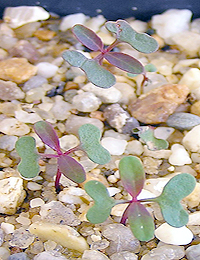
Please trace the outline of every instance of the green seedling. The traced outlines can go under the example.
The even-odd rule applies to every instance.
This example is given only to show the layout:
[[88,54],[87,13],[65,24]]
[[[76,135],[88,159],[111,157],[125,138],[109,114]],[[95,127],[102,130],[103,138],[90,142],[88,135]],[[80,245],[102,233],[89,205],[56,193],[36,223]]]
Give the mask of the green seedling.
[[167,141],[163,139],[156,138],[154,135],[154,131],[153,127],[149,126],[141,126],[134,129],[133,128],[133,133],[138,135],[144,143],[146,143],[147,146],[149,150],[156,151],[156,150],[167,149],[169,145]]
[[[114,22],[109,21],[105,23],[105,28],[116,36],[116,40],[109,46],[105,48],[102,41],[96,33],[84,26],[79,24],[75,25],[72,29],[72,31],[76,38],[85,46],[89,49],[96,52],[100,52],[95,58],[89,59],[80,52],[75,50],[68,50],[63,53],[63,57],[69,64],[73,66],[78,67],[84,71],[89,81],[95,85],[102,88],[108,88],[114,85],[116,81],[114,75],[102,66],[104,58],[111,64],[133,75],[143,74],[144,78],[144,82],[147,79],[145,75],[145,68],[140,61],[135,58],[126,54],[120,52],[116,52],[112,51],[118,44],[123,42],[128,44],[138,51],[144,53],[150,53],[155,52],[158,48],[158,44],[154,38],[144,33],[137,33],[126,21],[122,20],[118,20]],[[152,66],[146,66],[147,70],[152,70]]]
[[128,221],[131,229],[135,237],[141,241],[148,241],[154,237],[154,222],[152,217],[146,208],[142,203],[147,203],[155,202],[159,204],[164,220],[170,225],[177,228],[186,225],[188,221],[188,213],[183,208],[180,202],[183,198],[189,195],[193,190],[195,188],[196,182],[195,178],[191,175],[186,173],[182,173],[175,176],[166,184],[160,196],[148,199],[138,199],[138,195],[141,193],[145,180],[145,173],[140,159],[134,156],[128,156],[121,159],[119,164],[119,168],[122,184],[127,192],[131,195],[132,199],[129,201],[118,201],[111,197],[110,197],[107,189],[102,183],[94,180],[90,181],[85,184],[85,191],[94,199],[94,204],[88,211],[86,217],[92,223],[102,223],[110,216],[112,207],[121,203],[127,203],[128,205],[125,210],[121,219],[121,223],[124,224]]
[[95,126],[91,124],[86,124],[81,126],[78,132],[81,144],[65,152],[62,151],[60,146],[58,137],[54,129],[50,123],[44,121],[40,121],[34,124],[34,129],[36,133],[44,143],[54,150],[58,154],[42,154],[37,152],[36,147],[36,143],[34,138],[30,136],[26,136],[19,138],[17,142],[15,147],[18,154],[21,158],[21,160],[18,166],[18,169],[22,177],[26,179],[31,179],[35,177],[39,174],[40,168],[38,163],[39,159],[52,158],[57,158],[57,162],[58,166],[56,178],[55,183],[56,190],[59,191],[59,181],[62,173],[68,178],[76,183],[80,183],[84,182],[86,178],[84,169],[80,163],[69,155],[78,150],[83,150],[92,161],[99,164],[103,164],[107,163],[110,159],[110,154],[106,149],[102,147],[100,143],[101,133],[99,129]]

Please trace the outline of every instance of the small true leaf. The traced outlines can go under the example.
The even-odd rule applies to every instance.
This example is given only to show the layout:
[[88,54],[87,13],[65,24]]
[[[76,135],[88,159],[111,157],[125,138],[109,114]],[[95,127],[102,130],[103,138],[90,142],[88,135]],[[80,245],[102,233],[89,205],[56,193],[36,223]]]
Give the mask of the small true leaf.
[[57,135],[54,129],[51,124],[45,121],[39,121],[34,124],[34,129],[36,133],[44,143],[54,150],[56,151],[60,151],[60,149],[59,140]]
[[69,64],[73,66],[78,67],[80,68],[84,63],[84,62],[88,60],[88,58],[86,58],[83,54],[78,51],[72,50],[68,50],[64,52],[63,52],[62,56]]
[[139,127],[133,130],[133,133],[139,134],[138,135],[146,144],[149,150],[155,151],[156,150],[167,149],[169,145],[167,141],[163,139],[159,139],[155,137],[154,136],[154,132],[152,128],[148,126],[141,126],[143,127]]
[[85,181],[86,178],[84,169],[80,163],[79,163],[73,158],[67,155],[63,155],[65,154],[58,156],[58,167],[61,173],[71,180],[77,183],[81,183]]
[[34,138],[30,136],[25,136],[19,138],[15,145],[16,150],[18,154],[21,158],[21,160],[17,167],[19,171],[23,178],[27,179],[31,179],[37,176],[40,170],[40,168],[38,162],[39,156],[36,150],[36,143]]
[[122,20],[118,20],[115,22],[110,22],[110,21],[105,24],[106,28],[110,31],[116,34],[118,40],[129,44],[134,48],[140,52],[144,53],[148,53],[155,52],[158,48],[158,44],[156,40],[152,37],[144,33],[137,33],[126,21]]
[[156,72],[157,70],[156,66],[150,63],[146,65],[145,66],[145,71],[148,72]]
[[126,54],[117,52],[109,52],[104,55],[104,56],[106,60],[115,66],[127,72],[136,74],[140,74],[144,72],[144,68],[142,64],[136,59]]
[[101,134],[99,128],[91,124],[85,124],[80,127],[78,132],[79,134],[79,138],[83,148],[87,154],[90,159],[94,162],[100,164],[105,164],[109,162],[111,158],[110,153],[100,144]]
[[160,206],[162,214],[166,222],[170,225],[178,228],[183,226],[187,224],[188,220],[188,214],[183,208],[180,202],[183,198],[187,196],[194,190],[196,183],[196,182],[195,178],[191,175],[186,173],[182,173],[175,176],[166,184],[161,195],[156,198],[150,200],[155,201],[160,205]]
[[128,219],[130,226],[131,229],[134,235],[138,240],[143,241],[147,241],[151,240],[154,236],[154,223],[153,219],[150,214],[144,206],[138,202],[134,202],[129,205],[127,211]]
[[84,45],[91,50],[95,51],[102,50],[103,50],[103,44],[101,40],[96,33],[95,33],[91,30],[84,26],[79,24],[76,24],[72,29],[72,31],[78,40]]
[[102,88],[109,88],[114,85],[116,81],[115,78],[112,73],[105,69],[94,60],[90,59],[89,59],[85,62],[84,62],[80,68],[85,72],[88,79],[91,82],[95,85]]
[[141,162],[140,159],[134,156],[126,156],[120,160],[119,166],[119,170],[121,178],[122,183],[125,189],[130,193],[133,198],[135,198],[138,196],[142,189],[144,184],[145,178],[145,173]]
[[84,186],[85,190],[88,194],[94,201],[95,203],[88,211],[86,216],[87,218],[90,222],[95,224],[104,222],[109,216],[111,212],[112,206],[116,205],[116,201],[111,197],[110,197],[108,192],[105,186],[100,182],[95,180],[92,180],[87,182]]

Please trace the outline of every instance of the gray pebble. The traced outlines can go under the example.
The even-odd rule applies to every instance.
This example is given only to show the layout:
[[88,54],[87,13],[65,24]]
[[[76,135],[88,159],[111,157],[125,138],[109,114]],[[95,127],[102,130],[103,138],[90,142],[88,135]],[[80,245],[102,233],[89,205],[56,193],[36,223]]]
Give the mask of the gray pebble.
[[9,256],[8,260],[30,260],[30,259],[27,255],[27,254],[23,252],[21,253],[17,253]]
[[169,116],[166,122],[168,126],[173,127],[180,130],[190,130],[195,126],[200,124],[200,117],[196,115],[189,113],[179,112],[181,113],[175,113]]
[[186,251],[186,255],[188,260],[196,260],[200,259],[200,244],[196,245],[194,245],[187,248]]

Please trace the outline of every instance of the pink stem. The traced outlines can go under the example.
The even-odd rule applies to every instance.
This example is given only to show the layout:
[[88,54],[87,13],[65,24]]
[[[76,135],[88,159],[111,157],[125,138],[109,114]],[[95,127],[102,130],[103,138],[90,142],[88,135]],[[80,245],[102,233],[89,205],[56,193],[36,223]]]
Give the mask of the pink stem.
[[60,179],[62,174],[58,168],[56,176],[55,183],[56,192],[58,193],[60,190],[60,184],[59,186]]

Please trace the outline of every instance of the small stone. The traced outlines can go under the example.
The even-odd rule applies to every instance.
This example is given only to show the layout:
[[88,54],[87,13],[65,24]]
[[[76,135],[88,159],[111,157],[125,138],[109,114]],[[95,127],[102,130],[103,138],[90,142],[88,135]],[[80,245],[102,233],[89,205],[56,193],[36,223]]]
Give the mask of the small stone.
[[30,252],[33,254],[38,254],[44,251],[44,246],[42,241],[41,240],[37,240],[39,241],[36,241],[30,245]]
[[22,253],[16,253],[9,256],[8,260],[30,260],[30,259],[25,252],[20,252]]
[[167,123],[167,125],[175,128],[181,130],[190,130],[195,126],[200,124],[200,117],[196,115],[189,113],[185,113],[181,112],[179,113],[175,113],[169,116],[166,123]]
[[49,30],[41,29],[36,31],[35,30],[34,36],[38,38],[40,40],[45,41],[49,41],[53,39],[56,34],[56,32]]
[[183,256],[184,258],[185,252],[184,247],[180,246],[172,245],[163,245],[151,250],[150,252],[144,255],[141,259],[142,260],[162,260],[160,259],[173,260],[182,259]]
[[16,112],[15,110],[15,117],[18,121],[19,119],[19,122],[28,123],[34,124],[35,123],[42,120],[42,119],[38,114],[33,112],[31,113],[29,113],[25,111],[21,110],[17,110]]
[[23,226],[29,226],[31,223],[30,219],[26,217],[20,215],[17,219],[16,217],[16,221],[22,225]]
[[187,204],[188,207],[193,208],[198,206],[200,201],[200,183],[197,182],[196,185],[195,189],[186,197],[182,200]]
[[65,151],[77,146],[80,143],[78,139],[75,135],[69,134],[71,135],[65,135],[60,138],[59,138],[61,149],[65,150]]
[[[140,248],[140,244],[138,240],[134,237],[130,229],[130,228],[127,227],[121,224],[110,224],[106,226],[103,229],[102,233],[104,237],[110,241],[110,244],[108,248],[106,248],[106,253],[109,255],[111,255],[117,252],[128,251],[135,253],[139,252]],[[120,240],[120,244],[119,242]]]
[[64,190],[60,192],[58,196],[58,199],[62,202],[70,204],[82,204],[82,201],[80,197],[81,196],[85,195],[85,194],[84,190],[79,188],[74,187],[70,187],[68,188],[62,189]]
[[[193,233],[185,226],[178,228],[173,227],[166,223],[162,224],[155,230],[155,236],[161,241],[167,244],[178,245],[186,245],[190,243],[192,241],[193,237]],[[182,258],[184,256],[183,254]]]
[[42,185],[38,184],[34,182],[31,182],[31,181],[27,183],[27,188],[32,191],[34,191],[41,190],[42,189]]
[[187,224],[188,226],[193,225],[197,225],[198,226],[200,222],[200,212],[199,211],[195,211],[197,212],[194,212],[190,214],[189,215],[189,220]]
[[57,201],[52,201],[50,202],[42,205],[40,210],[40,214],[43,220],[49,223],[60,224],[62,224],[72,226],[76,226],[80,224],[80,221],[76,216],[71,209],[63,205],[61,202]]
[[23,188],[23,181],[21,178],[17,177],[11,177],[1,180],[0,181],[0,198],[1,196],[0,205],[0,213],[5,214],[15,214],[15,213],[20,205],[21,205],[25,198],[26,194]]
[[192,162],[188,153],[185,149],[184,146],[183,146],[179,144],[173,144],[171,148],[172,153],[169,158],[169,163],[173,165],[182,166],[186,164],[191,164]]
[[2,135],[4,136],[0,136],[0,149],[5,149],[3,150],[11,151],[15,149],[15,144],[18,139],[18,137],[14,136]]
[[31,200],[30,201],[30,207],[32,208],[39,207],[43,205],[44,205],[44,200],[43,200],[40,198],[35,198]]
[[58,69],[58,66],[55,65],[48,62],[41,62],[36,65],[37,69],[37,75],[39,75],[45,78],[53,78],[51,77],[55,76],[56,73]]
[[143,160],[144,167],[145,173],[150,174],[158,174],[159,172],[159,167],[162,163],[162,160],[151,158],[153,157],[144,157]]
[[200,153],[200,125],[198,125],[194,127],[188,132],[186,134],[183,138],[182,143],[184,147],[188,150],[192,152],[196,152]]
[[18,228],[20,229],[15,230],[9,242],[10,246],[16,247],[15,246],[20,248],[23,249],[28,248],[33,242],[35,238],[35,236],[28,231],[23,228]]
[[96,250],[85,250],[83,254],[81,259],[84,260],[92,260],[96,259],[101,260],[109,260],[109,258],[104,254]]
[[37,6],[20,6],[16,7],[7,7],[4,11],[3,17],[4,21],[8,23],[11,28],[17,28],[25,24],[38,21],[41,20],[47,20],[50,16],[50,15],[44,8]]
[[6,118],[1,121],[0,130],[4,134],[13,136],[14,135],[19,136],[23,136],[29,133],[30,131],[30,130],[29,126],[21,122],[14,118]]
[[200,86],[199,82],[200,78],[200,70],[197,68],[190,68],[183,76],[179,82],[179,84],[183,85],[187,85],[187,86],[191,91],[199,88]]
[[107,89],[103,89],[98,87],[91,83],[87,83],[82,89],[85,91],[87,91],[92,93],[98,97],[99,97],[102,102],[105,103],[117,103],[120,99],[122,96],[121,92],[118,90],[113,86]]
[[116,253],[111,255],[110,258],[110,260],[137,260],[138,258],[139,257],[135,254],[131,252],[127,251],[123,251],[123,252]]
[[1,225],[1,230],[3,230],[6,234],[10,234],[14,232],[15,228],[16,227],[12,224],[4,222],[2,222]]
[[39,53],[35,47],[29,41],[25,40],[20,40],[10,49],[9,50],[10,55],[14,56],[15,57],[21,57],[26,58],[29,62],[33,63],[37,62],[40,56]]
[[64,247],[66,247],[70,249],[80,251],[78,252],[83,252],[88,249],[89,249],[89,247],[86,241],[76,230],[69,226],[65,225],[61,225],[42,222],[35,222],[29,227],[29,231],[39,237],[43,241],[47,240],[51,240],[56,242]]
[[8,100],[10,101],[19,99],[23,99],[25,95],[17,85],[17,84],[11,81],[6,81],[0,80],[0,99],[5,101]]
[[72,101],[72,105],[79,111],[84,112],[90,112],[98,110],[101,104],[101,100],[92,93],[88,92],[83,92],[73,97]]
[[137,121],[134,117],[130,117],[128,118],[127,118],[125,123],[122,128],[122,132],[123,134],[127,134],[132,135],[133,133],[133,129],[137,128],[138,126],[139,128],[139,124],[138,119]]
[[124,152],[126,148],[127,142],[126,140],[122,140],[111,137],[104,137],[103,139],[102,137],[101,143],[104,148],[108,150],[111,155],[122,155]]
[[81,125],[86,124],[92,124],[99,128],[102,133],[103,127],[104,126],[103,123],[101,121],[95,118],[83,117],[82,116],[70,115],[67,120],[65,125],[66,127],[66,132],[70,134],[74,134],[74,135],[78,136],[78,130]]
[[105,118],[112,127],[117,129],[117,131],[122,132],[122,129],[125,124],[126,124],[126,120],[130,118],[130,116],[127,111],[126,111],[118,104],[113,104],[109,106],[104,110],[104,116]]
[[186,250],[186,255],[188,260],[197,260],[200,256],[200,244],[196,245],[189,246]]
[[26,92],[26,97],[25,99],[27,103],[34,103],[34,101],[38,101],[37,102],[42,99],[44,98],[46,92],[45,91],[42,87],[39,87],[31,89],[30,90]]
[[0,247],[0,254],[1,260],[7,260],[9,258],[10,254],[10,250],[4,247]]
[[167,84],[157,88],[151,90],[147,93],[142,95],[134,102],[130,104],[129,109],[133,117],[142,122],[146,124],[156,124],[161,123],[166,121],[170,114],[172,114],[179,105],[185,101],[188,94],[189,94],[189,90],[187,86],[183,85],[171,84]]
[[24,58],[11,58],[9,59],[0,61],[0,79],[10,81],[12,81],[16,83],[22,83],[28,80],[33,76],[35,75],[37,71],[37,67],[31,64]]
[[48,82],[46,78],[39,75],[38,75],[31,77],[29,80],[24,83],[23,87],[23,91],[27,92],[28,91],[34,88],[42,87],[43,84],[48,83]]
[[159,58],[151,60],[151,64],[153,64],[156,68],[158,73],[160,73],[162,75],[166,76],[170,76],[172,73],[172,69],[174,65],[174,63],[162,57],[159,57]]
[[5,237],[3,229],[1,227],[0,232],[0,246],[3,244],[4,240],[4,235]]
[[33,22],[26,24],[19,27],[15,29],[15,33],[18,39],[28,39],[26,38],[32,37],[34,32],[41,27],[41,22]]
[[82,13],[77,13],[75,14],[68,15],[64,17],[63,17],[59,27],[59,30],[63,31],[67,31],[66,30],[71,28],[72,27],[76,24],[84,24],[87,18],[87,16],[86,16]]
[[[127,105],[132,101],[135,99],[136,99],[135,89],[130,85],[126,83],[122,82],[117,82],[113,87],[121,92],[121,97],[118,102],[123,104]],[[111,101],[110,103],[112,103]],[[115,103],[114,101],[113,103]]]
[[55,251],[57,250],[53,250],[49,251],[45,251],[40,253],[33,258],[33,260],[48,260],[46,259],[51,260],[66,260],[66,257],[61,254],[62,253]]
[[142,145],[140,141],[136,140],[133,140],[128,142],[125,150],[125,154],[130,155],[130,154],[138,156],[142,154],[144,151],[143,145]]
[[[171,37],[181,32],[189,30],[189,24],[192,16],[192,12],[190,10],[186,9],[181,10],[175,9],[170,9],[159,15],[154,15],[152,18],[151,23],[152,21],[152,27],[156,30],[157,34],[163,38],[167,44],[171,44]],[[170,20],[170,25],[169,23]]]

